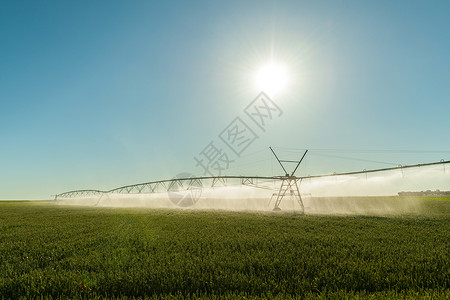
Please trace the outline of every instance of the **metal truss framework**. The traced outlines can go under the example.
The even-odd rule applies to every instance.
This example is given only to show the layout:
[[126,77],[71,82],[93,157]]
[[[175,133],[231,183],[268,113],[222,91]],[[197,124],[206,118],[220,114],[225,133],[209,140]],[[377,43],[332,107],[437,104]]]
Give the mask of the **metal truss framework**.
[[63,198],[71,198],[85,196],[95,196],[103,194],[146,194],[167,192],[171,191],[174,187],[184,189],[188,189],[193,186],[205,188],[210,186],[211,188],[225,186],[243,185],[261,188],[268,188],[262,184],[272,181],[280,180],[280,176],[204,176],[202,177],[194,177],[178,178],[155,181],[144,183],[124,186],[110,190],[103,191],[97,190],[78,190],[61,193],[55,196],[55,200]]
[[[282,200],[286,195],[289,191],[290,196],[297,200],[300,206],[301,212],[304,215],[304,206],[302,198],[299,189],[297,181],[297,177],[294,175],[304,158],[308,151],[307,149],[299,161],[284,160],[280,160],[271,147],[270,149],[285,173],[285,176],[282,176],[282,181],[281,186],[278,193],[273,210],[276,211],[280,210],[279,206]],[[296,166],[290,175],[282,163],[296,163]]]
[[[106,194],[145,194],[160,193],[172,191],[174,187],[184,189],[188,189],[192,187],[199,187],[201,188],[242,185],[259,188],[275,190],[267,185],[267,183],[273,183],[281,181],[281,185],[278,192],[274,207],[274,210],[279,210],[279,206],[283,198],[288,195],[296,198],[303,214],[304,208],[299,188],[301,181],[305,179],[314,179],[328,177],[364,174],[396,170],[401,170],[410,168],[414,168],[437,165],[443,165],[445,173],[445,167],[450,161],[446,161],[442,160],[438,162],[410,165],[368,170],[349,172],[320,175],[298,176],[294,176],[295,172],[306,154],[307,150],[303,155],[302,159],[298,161],[285,161],[281,160],[274,154],[285,172],[285,176],[216,176],[196,177],[178,178],[148,182],[144,183],[124,186],[110,190],[103,191],[99,190],[76,190],[62,193],[55,196],[55,201],[65,199],[80,197],[102,196]],[[282,162],[294,162],[298,164],[290,175],[283,166]]]

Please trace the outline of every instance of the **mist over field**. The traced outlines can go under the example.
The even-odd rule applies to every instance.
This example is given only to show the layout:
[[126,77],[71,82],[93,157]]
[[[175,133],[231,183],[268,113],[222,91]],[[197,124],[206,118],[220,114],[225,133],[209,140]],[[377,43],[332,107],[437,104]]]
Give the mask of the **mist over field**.
[[[450,172],[444,171],[442,166],[427,167],[381,172],[377,173],[326,177],[299,180],[299,186],[306,214],[366,214],[373,215],[415,213],[419,213],[421,208],[421,202],[413,197],[396,197],[401,191],[447,190],[450,182]],[[57,203],[63,205],[74,205],[108,207],[132,207],[198,210],[258,211],[271,211],[278,193],[282,181],[274,181],[264,183],[258,186],[234,186],[194,188],[190,190],[185,190],[148,194],[133,194],[105,193],[101,195],[63,199],[59,199]],[[280,203],[281,210],[295,212],[302,211],[297,199],[288,192]]]

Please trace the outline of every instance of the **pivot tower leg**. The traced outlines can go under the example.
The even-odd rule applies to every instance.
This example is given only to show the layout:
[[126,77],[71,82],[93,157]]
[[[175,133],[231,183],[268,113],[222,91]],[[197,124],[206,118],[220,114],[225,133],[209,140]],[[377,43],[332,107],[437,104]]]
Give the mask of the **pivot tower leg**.
[[302,199],[300,194],[298,185],[297,180],[296,178],[287,178],[282,180],[282,183],[275,202],[274,211],[278,211],[281,210],[279,206],[281,202],[288,192],[289,192],[290,196],[295,198],[299,204],[301,213],[304,214],[304,207]]

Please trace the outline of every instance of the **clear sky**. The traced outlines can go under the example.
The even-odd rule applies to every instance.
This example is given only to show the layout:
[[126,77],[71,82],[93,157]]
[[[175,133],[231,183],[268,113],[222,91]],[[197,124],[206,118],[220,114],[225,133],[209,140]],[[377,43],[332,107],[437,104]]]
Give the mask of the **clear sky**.
[[[170,178],[181,172],[204,174],[195,161],[211,142],[234,160],[223,174],[272,175],[274,171],[256,160],[266,161],[270,154],[268,147],[311,149],[311,157],[307,162],[308,172],[315,173],[369,169],[372,165],[343,163],[334,155],[403,164],[450,159],[450,100],[450,1],[411,1],[0,1],[0,199],[47,199],[53,194],[81,188],[108,189],[127,184]],[[271,97],[283,113],[274,117],[262,131],[243,111],[260,92],[253,82],[254,75],[260,67],[271,60],[286,66],[290,80],[284,91]],[[237,116],[258,137],[237,156],[227,148],[220,135]],[[323,152],[328,159],[313,159]]]

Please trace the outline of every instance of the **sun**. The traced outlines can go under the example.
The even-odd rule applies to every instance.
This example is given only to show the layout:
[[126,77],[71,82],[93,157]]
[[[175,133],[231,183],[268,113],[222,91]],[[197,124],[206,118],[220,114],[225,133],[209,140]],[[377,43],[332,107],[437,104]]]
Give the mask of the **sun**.
[[263,66],[256,72],[254,80],[257,89],[264,92],[270,96],[273,96],[281,92],[286,89],[289,80],[288,73],[286,68],[283,64],[271,62]]

